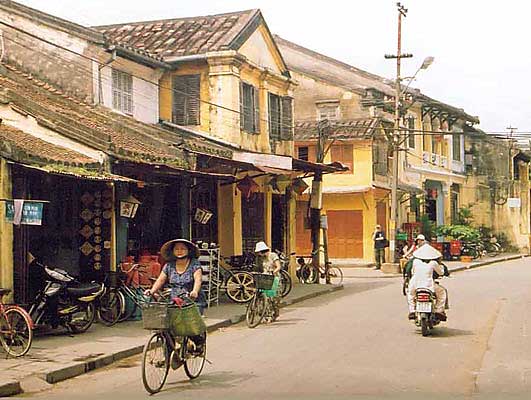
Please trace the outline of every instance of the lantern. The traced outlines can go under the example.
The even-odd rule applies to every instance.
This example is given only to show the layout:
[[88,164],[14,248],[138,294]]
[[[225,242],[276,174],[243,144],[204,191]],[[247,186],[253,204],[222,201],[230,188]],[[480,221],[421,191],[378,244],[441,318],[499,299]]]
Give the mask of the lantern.
[[244,198],[249,199],[252,193],[260,191],[259,190],[259,186],[252,178],[247,175],[247,176],[242,179],[236,186],[241,191]]
[[291,181],[291,178],[287,175],[277,175],[279,176],[274,176],[269,182],[268,184],[277,192],[281,193],[281,194],[285,192],[286,188],[290,185]]
[[302,178],[298,178],[294,180],[292,184],[292,188],[294,192],[300,195],[302,195],[307,188],[309,187],[306,183]]
[[134,218],[141,202],[135,198],[131,195],[128,196],[128,197],[120,201],[120,216],[128,218]]

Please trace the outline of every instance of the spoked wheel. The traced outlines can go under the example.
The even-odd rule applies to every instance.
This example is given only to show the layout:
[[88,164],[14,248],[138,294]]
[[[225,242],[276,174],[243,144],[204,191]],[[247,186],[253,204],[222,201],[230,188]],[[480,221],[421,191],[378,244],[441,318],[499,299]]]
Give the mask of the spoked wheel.
[[186,374],[190,379],[194,379],[198,377],[201,373],[203,369],[206,359],[206,332],[202,336],[204,341],[203,344],[203,349],[201,352],[197,352],[195,343],[188,337],[185,338],[184,343],[184,347],[186,351],[184,369]]
[[407,278],[405,279],[404,279],[402,287],[402,293],[405,297],[407,294],[407,292],[409,284],[409,279]]
[[169,370],[170,360],[169,347],[165,336],[159,332],[156,332],[150,337],[143,350],[142,369],[142,381],[147,392],[154,394],[161,390],[166,380]]
[[245,303],[251,300],[256,292],[255,283],[252,275],[247,272],[239,271],[231,274],[227,280],[226,291],[228,297],[233,301],[237,303]]
[[0,342],[7,354],[13,357],[21,357],[27,353],[31,347],[33,335],[31,320],[21,311],[15,308],[5,310],[5,320],[0,319]]
[[292,288],[292,280],[288,272],[284,270],[280,270],[280,293],[282,297],[283,297],[287,296],[290,292]]
[[249,328],[253,328],[259,325],[263,318],[266,310],[265,296],[261,292],[257,292],[255,296],[249,304],[248,304],[246,312],[246,322]]
[[337,267],[331,267],[329,270],[330,283],[336,285],[338,285],[342,284],[343,280],[343,273],[341,269]]
[[107,326],[111,326],[118,322],[120,318],[125,307],[125,300],[122,293],[118,291],[114,290],[107,290],[102,296],[100,300],[100,306],[98,310],[98,315],[99,319],[103,324]]
[[95,319],[96,311],[94,302],[92,302],[81,305],[79,311],[73,314],[68,326],[73,333],[82,333],[88,330],[93,323]]

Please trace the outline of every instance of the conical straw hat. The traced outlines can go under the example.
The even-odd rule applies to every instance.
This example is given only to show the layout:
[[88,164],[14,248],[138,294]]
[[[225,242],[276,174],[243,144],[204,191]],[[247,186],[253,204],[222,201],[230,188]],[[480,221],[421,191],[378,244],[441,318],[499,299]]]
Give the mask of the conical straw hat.
[[433,260],[442,257],[442,254],[436,249],[430,245],[428,244],[424,244],[419,248],[415,251],[413,252],[413,256],[416,258],[424,260]]

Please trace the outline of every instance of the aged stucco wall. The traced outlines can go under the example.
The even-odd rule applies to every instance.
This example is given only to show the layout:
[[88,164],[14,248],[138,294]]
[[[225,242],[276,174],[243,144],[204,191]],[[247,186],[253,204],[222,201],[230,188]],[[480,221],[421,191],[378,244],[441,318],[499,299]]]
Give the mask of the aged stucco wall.
[[[5,222],[5,202],[0,200],[0,287],[13,289],[13,229],[12,224]],[[10,168],[5,159],[0,158],[0,199],[8,199],[12,198],[11,172]],[[9,302],[12,298],[12,292],[8,298]]]

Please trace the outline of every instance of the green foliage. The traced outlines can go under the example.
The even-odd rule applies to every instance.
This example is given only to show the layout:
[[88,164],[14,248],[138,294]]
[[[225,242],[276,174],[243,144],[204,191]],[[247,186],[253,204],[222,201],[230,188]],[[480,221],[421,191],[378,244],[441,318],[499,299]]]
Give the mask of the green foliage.
[[473,241],[479,240],[481,235],[479,229],[469,226],[455,224],[457,225],[442,225],[436,228],[436,234],[439,236],[443,236],[447,237],[452,240]]
[[456,218],[455,225],[471,225],[473,221],[472,205],[470,204],[469,204],[458,209]]

